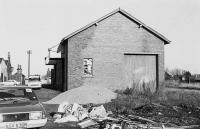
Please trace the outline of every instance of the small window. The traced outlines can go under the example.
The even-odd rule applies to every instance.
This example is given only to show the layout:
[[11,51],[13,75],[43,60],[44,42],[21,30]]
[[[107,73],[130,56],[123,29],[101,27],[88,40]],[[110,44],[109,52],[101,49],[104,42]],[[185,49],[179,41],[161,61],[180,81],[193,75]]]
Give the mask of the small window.
[[87,77],[92,77],[93,75],[93,59],[91,58],[84,58],[83,62],[84,68],[84,76]]

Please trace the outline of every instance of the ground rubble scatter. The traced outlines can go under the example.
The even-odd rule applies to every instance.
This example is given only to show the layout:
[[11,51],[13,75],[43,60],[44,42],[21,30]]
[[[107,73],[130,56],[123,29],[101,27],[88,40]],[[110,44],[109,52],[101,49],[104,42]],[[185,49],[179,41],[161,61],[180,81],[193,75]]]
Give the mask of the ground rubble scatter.
[[200,125],[200,110],[198,107],[194,107],[194,106],[184,104],[180,104],[176,106],[163,105],[149,104],[134,109],[133,114],[136,115],[148,118],[154,121],[161,123],[165,123],[169,126],[183,126],[196,125]]
[[[98,124],[86,127],[87,128],[96,129],[105,128],[106,124],[117,124],[123,127],[118,129],[149,129],[147,128],[154,129],[200,129],[199,124],[200,126],[200,108],[191,104],[186,104],[184,103],[173,106],[171,104],[155,103],[149,103],[138,106],[136,108],[126,109],[129,111],[121,111],[113,107],[116,107],[116,102],[112,100],[110,101],[112,102],[104,103],[103,106],[105,107],[106,111],[107,112],[111,111],[113,113],[108,115],[108,117],[117,119],[117,121],[105,119],[106,120],[100,121],[96,120]],[[58,107],[58,104],[44,104],[45,107],[47,111],[48,123],[45,127],[42,127],[42,129],[80,129],[80,127],[77,127],[77,123],[82,122],[83,122],[89,118],[81,120],[83,121],[74,122],[68,123],[70,122],[60,123],[55,123],[55,118],[53,118],[51,113],[57,111]],[[94,107],[98,107],[102,104],[94,104],[90,103],[91,104],[79,104],[84,108],[88,108],[88,111]],[[59,94],[57,92],[52,98]],[[43,94],[47,93],[45,89]],[[46,98],[44,99],[42,97],[42,100],[47,100]],[[161,127],[164,125],[165,128]],[[43,90],[42,91],[38,91],[38,92],[42,92]]]
[[[180,104],[176,106],[163,105],[157,104],[152,104],[147,104],[136,108],[131,111],[133,112],[128,114],[124,113],[119,113],[107,111],[105,111],[103,105],[99,106],[92,104],[88,105],[84,105],[83,107],[88,109],[88,114],[95,108],[100,110],[94,113],[98,113],[96,115],[94,114],[95,117],[90,117],[90,115],[85,119],[80,120],[73,123],[67,122],[56,123],[61,125],[59,126],[62,126],[62,124],[68,124],[68,126],[75,127],[93,129],[113,129],[115,125],[117,129],[151,129],[149,128],[155,129],[153,128],[167,129],[171,127],[173,127],[177,129],[195,128],[199,128],[200,122],[200,112],[199,108],[184,104]],[[51,114],[52,118],[56,113],[53,113],[55,114]],[[106,112],[109,114],[105,115],[105,113]],[[81,125],[82,126],[77,126],[77,125]]]

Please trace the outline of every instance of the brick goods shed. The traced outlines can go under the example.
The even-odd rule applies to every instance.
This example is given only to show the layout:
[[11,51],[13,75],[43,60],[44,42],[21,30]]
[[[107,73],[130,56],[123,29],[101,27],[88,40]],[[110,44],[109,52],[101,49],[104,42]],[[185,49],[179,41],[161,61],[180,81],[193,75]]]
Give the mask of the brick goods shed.
[[[80,29],[74,32],[63,38],[58,48],[58,52],[61,52],[61,56],[62,62],[63,67],[58,67],[63,70],[56,70],[58,71],[55,78],[61,78],[63,79],[59,82],[61,86],[63,91],[65,91],[77,87],[85,85],[100,86],[106,87],[114,90],[117,89],[123,89],[127,87],[136,89],[140,90],[144,90],[144,87],[148,88],[152,91],[156,91],[164,80],[164,45],[168,44],[171,42],[162,35],[149,27],[120,8],[110,13]],[[48,60],[51,61],[51,58]]]

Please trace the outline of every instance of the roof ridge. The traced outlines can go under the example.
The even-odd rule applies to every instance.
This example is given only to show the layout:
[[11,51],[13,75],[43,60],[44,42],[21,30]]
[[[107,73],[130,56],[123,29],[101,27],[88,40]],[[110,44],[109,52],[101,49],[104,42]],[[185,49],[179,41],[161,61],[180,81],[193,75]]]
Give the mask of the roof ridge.
[[163,40],[164,42],[165,40],[165,44],[169,44],[171,41],[169,40],[161,34],[150,27],[146,25],[142,22],[136,18],[134,17],[130,14],[119,7],[119,8],[105,15],[94,21],[79,29],[69,34],[62,39],[58,48],[57,52],[61,51],[60,50],[60,46],[63,42],[65,40],[79,33],[92,26],[111,16],[118,12],[122,14],[132,20],[140,25],[148,31],[149,31],[159,38]]

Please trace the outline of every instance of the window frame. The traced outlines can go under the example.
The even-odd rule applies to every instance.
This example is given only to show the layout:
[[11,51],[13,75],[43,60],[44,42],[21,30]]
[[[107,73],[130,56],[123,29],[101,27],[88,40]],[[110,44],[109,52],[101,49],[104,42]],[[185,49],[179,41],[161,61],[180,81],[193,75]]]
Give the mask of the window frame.
[[[90,78],[94,76],[93,69],[93,62],[94,62],[93,58],[90,58],[86,57],[88,58],[83,58],[83,77]],[[91,59],[91,74],[86,74],[85,71],[85,64],[84,63],[86,59],[89,60]]]

